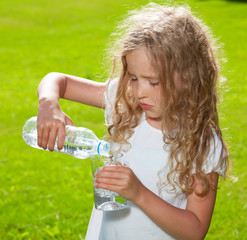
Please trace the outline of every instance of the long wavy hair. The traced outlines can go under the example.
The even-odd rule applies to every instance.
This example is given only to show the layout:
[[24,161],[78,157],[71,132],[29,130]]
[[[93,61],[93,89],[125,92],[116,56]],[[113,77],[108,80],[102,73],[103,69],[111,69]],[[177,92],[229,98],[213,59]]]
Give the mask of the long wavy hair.
[[[221,61],[219,54],[220,47],[215,42],[209,29],[204,25],[202,21],[193,15],[188,6],[169,7],[151,3],[137,11],[131,11],[121,23],[113,35],[115,46],[111,46],[113,57],[113,66],[110,78],[111,80],[118,76],[119,80],[112,119],[112,123],[108,128],[110,140],[122,144],[126,144],[133,133],[133,129],[138,125],[143,112],[140,106],[136,103],[132,93],[130,78],[127,73],[126,55],[137,48],[144,47],[148,50],[153,68],[158,72],[163,94],[162,103],[163,112],[162,125],[164,147],[169,146],[170,156],[169,164],[170,170],[164,179],[165,166],[159,173],[159,188],[162,189],[169,185],[174,187],[178,185],[183,192],[189,193],[193,186],[193,173],[200,181],[204,189],[198,194],[205,195],[211,185],[202,169],[203,164],[209,155],[211,143],[215,132],[221,142],[222,146],[220,166],[228,165],[229,153],[226,143],[223,141],[218,118],[217,106],[219,99],[217,88]],[[176,79],[182,83],[182,87],[178,88],[176,84]]]

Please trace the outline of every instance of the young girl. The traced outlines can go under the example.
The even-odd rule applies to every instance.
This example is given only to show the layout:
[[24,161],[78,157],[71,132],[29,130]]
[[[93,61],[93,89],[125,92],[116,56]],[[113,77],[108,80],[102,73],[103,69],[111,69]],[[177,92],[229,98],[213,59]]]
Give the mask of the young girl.
[[38,145],[53,151],[56,135],[58,134],[58,147],[62,149],[65,133],[65,124],[73,124],[70,118],[62,112],[58,103],[60,97],[105,109],[105,115],[111,146],[124,154],[124,165],[107,166],[94,176],[96,187],[115,191],[128,200],[128,209],[114,212],[103,212],[93,209],[86,239],[120,240],[203,239],[208,231],[215,203],[218,179],[218,175],[225,177],[229,155],[219,127],[217,108],[218,97],[216,87],[219,76],[219,64],[215,58],[216,47],[207,28],[200,20],[193,16],[188,8],[180,7],[167,7],[154,4],[150,4],[140,10],[131,12],[121,25],[116,34],[118,38],[114,54],[112,75],[107,83],[101,83],[59,73],[49,73],[39,84]]

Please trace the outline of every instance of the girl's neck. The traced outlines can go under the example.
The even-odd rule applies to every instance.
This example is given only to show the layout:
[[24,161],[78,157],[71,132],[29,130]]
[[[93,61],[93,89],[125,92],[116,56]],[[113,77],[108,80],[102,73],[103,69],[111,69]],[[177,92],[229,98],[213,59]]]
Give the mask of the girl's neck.
[[162,122],[161,118],[152,118],[145,116],[146,120],[150,126],[152,126],[154,128],[161,130],[162,128]]
[[[151,118],[147,116],[145,116],[145,118],[148,124],[154,128],[161,130],[162,130],[162,119],[160,118]],[[168,119],[167,125],[168,129],[173,129],[178,127],[178,126],[173,124],[171,120],[170,122]]]

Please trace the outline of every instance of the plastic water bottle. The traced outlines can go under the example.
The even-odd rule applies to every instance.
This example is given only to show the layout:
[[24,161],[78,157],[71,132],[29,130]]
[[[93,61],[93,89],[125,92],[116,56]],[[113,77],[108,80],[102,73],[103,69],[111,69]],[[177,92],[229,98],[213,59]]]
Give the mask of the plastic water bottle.
[[[100,141],[94,133],[90,130],[86,128],[81,127],[77,127],[66,125],[66,134],[65,139],[64,146],[62,150],[58,150],[57,145],[57,138],[56,143],[54,149],[55,151],[65,153],[73,156],[80,159],[84,159],[98,154],[99,155],[110,156],[109,152],[110,150],[109,144],[105,141]],[[38,149],[42,149],[37,144],[37,117],[31,117],[25,124],[23,128],[23,132],[22,136],[25,142],[30,146]]]

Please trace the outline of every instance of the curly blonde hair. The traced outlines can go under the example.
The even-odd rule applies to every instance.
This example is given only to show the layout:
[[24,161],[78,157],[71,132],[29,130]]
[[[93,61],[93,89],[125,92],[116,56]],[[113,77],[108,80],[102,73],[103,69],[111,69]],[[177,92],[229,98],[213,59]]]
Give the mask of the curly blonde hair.
[[[126,55],[132,51],[144,46],[150,54],[152,65],[158,74],[163,93],[162,106],[163,110],[162,123],[164,146],[169,146],[170,156],[170,171],[165,180],[161,178],[163,170],[162,168],[159,174],[161,182],[160,188],[170,185],[174,187],[178,185],[183,192],[189,193],[193,186],[193,173],[200,181],[204,189],[199,194],[204,195],[208,191],[210,184],[206,177],[202,167],[209,154],[212,140],[215,132],[222,144],[220,166],[228,165],[229,153],[226,143],[222,140],[222,133],[220,129],[217,108],[217,104],[219,100],[217,89],[217,83],[219,79],[220,59],[216,54],[220,51],[208,28],[196,17],[192,15],[188,6],[169,7],[151,3],[139,10],[130,12],[120,25],[113,36],[116,42],[113,52],[113,67],[110,80],[118,76],[119,80],[115,102],[112,123],[108,128],[111,141],[126,144],[134,129],[138,124],[143,112],[141,108],[135,101],[133,96],[129,77],[127,71]],[[174,78],[180,79],[183,88],[178,89]]]

